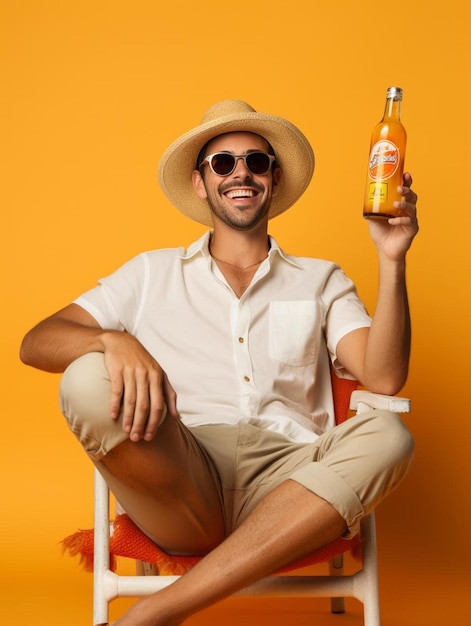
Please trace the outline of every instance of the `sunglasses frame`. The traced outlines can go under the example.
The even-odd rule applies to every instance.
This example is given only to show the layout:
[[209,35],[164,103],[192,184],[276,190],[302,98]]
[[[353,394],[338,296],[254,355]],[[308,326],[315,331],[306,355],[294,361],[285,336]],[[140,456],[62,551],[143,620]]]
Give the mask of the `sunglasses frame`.
[[[216,175],[222,177],[226,177],[233,173],[237,166],[239,159],[243,160],[246,167],[251,173],[257,176],[262,176],[268,173],[276,159],[276,157],[261,150],[254,150],[254,151],[239,155],[234,154],[228,151],[220,151],[209,155],[204,158],[200,164],[200,168],[204,165],[208,164],[212,172]],[[212,164],[213,158],[220,155],[228,155],[234,158],[234,164],[231,170],[225,174],[221,174],[215,171]],[[247,162],[247,158],[256,154],[262,154],[269,158],[269,164],[265,172],[261,173],[257,173],[252,170]]]

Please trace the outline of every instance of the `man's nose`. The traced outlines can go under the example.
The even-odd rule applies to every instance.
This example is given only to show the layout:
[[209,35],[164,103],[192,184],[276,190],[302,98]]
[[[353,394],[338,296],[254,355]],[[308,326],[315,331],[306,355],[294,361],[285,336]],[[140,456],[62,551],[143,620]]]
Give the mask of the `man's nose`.
[[233,172],[233,175],[237,177],[246,178],[251,177],[252,174],[250,170],[247,166],[243,157],[236,157],[236,164],[235,168]]

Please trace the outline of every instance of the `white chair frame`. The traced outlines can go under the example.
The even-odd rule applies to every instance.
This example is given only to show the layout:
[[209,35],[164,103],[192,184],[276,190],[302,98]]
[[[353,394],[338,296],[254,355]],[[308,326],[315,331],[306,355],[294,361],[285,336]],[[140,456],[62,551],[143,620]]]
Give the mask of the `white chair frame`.
[[[380,626],[380,615],[376,534],[374,512],[363,519],[361,524],[362,544],[362,565],[360,570],[351,575],[343,575],[343,555],[330,560],[330,575],[291,576],[287,575],[266,577],[235,595],[290,597],[331,597],[331,612],[344,613],[344,597],[354,597],[363,604],[364,614],[364,626]],[[99,472],[95,469],[95,513],[94,541],[93,626],[100,626],[109,622],[109,603],[119,597],[139,597],[151,594],[166,587],[177,580],[179,576],[167,576],[153,575],[155,570],[151,564],[139,563],[138,572],[145,575],[128,576],[120,575],[110,570],[109,542],[110,538],[110,500],[108,487]],[[351,394],[350,408],[360,414],[372,408],[385,409],[399,413],[408,413],[410,409],[410,399],[380,395],[358,389]]]

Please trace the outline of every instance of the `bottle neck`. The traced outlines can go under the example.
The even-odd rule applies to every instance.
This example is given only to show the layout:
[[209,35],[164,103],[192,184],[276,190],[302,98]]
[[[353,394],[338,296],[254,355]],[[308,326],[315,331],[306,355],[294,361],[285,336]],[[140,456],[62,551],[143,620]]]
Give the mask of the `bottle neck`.
[[383,121],[389,120],[393,120],[400,121],[401,119],[401,110],[402,100],[395,98],[387,98],[386,102],[383,119]]

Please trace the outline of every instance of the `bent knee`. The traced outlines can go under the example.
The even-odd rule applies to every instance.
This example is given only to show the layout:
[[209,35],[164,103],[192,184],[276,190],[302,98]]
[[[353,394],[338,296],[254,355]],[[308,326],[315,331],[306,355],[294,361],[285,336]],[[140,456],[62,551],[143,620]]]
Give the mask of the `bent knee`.
[[415,445],[412,435],[399,416],[395,413],[388,411],[381,411],[376,414],[374,418],[377,431],[379,437],[376,442],[376,452],[372,455],[376,460],[379,467],[392,472],[394,476],[394,482],[398,481],[407,474],[413,462]]
[[382,421],[382,426],[385,435],[384,442],[385,450],[389,450],[391,454],[396,455],[400,458],[403,457],[408,458],[413,456],[415,444],[412,435],[398,414],[388,411],[383,411],[376,418]]
[[95,414],[105,407],[109,412],[110,390],[110,383],[102,353],[95,352],[85,354],[71,363],[62,375],[60,386],[60,400],[62,412],[68,417],[73,414]]
[[123,433],[121,426],[121,420],[113,420],[110,415],[111,383],[104,362],[103,353],[94,352],[85,354],[71,363],[63,374],[60,385],[60,408],[70,427],[88,454],[96,460],[100,458],[116,445],[127,438],[127,434]]

